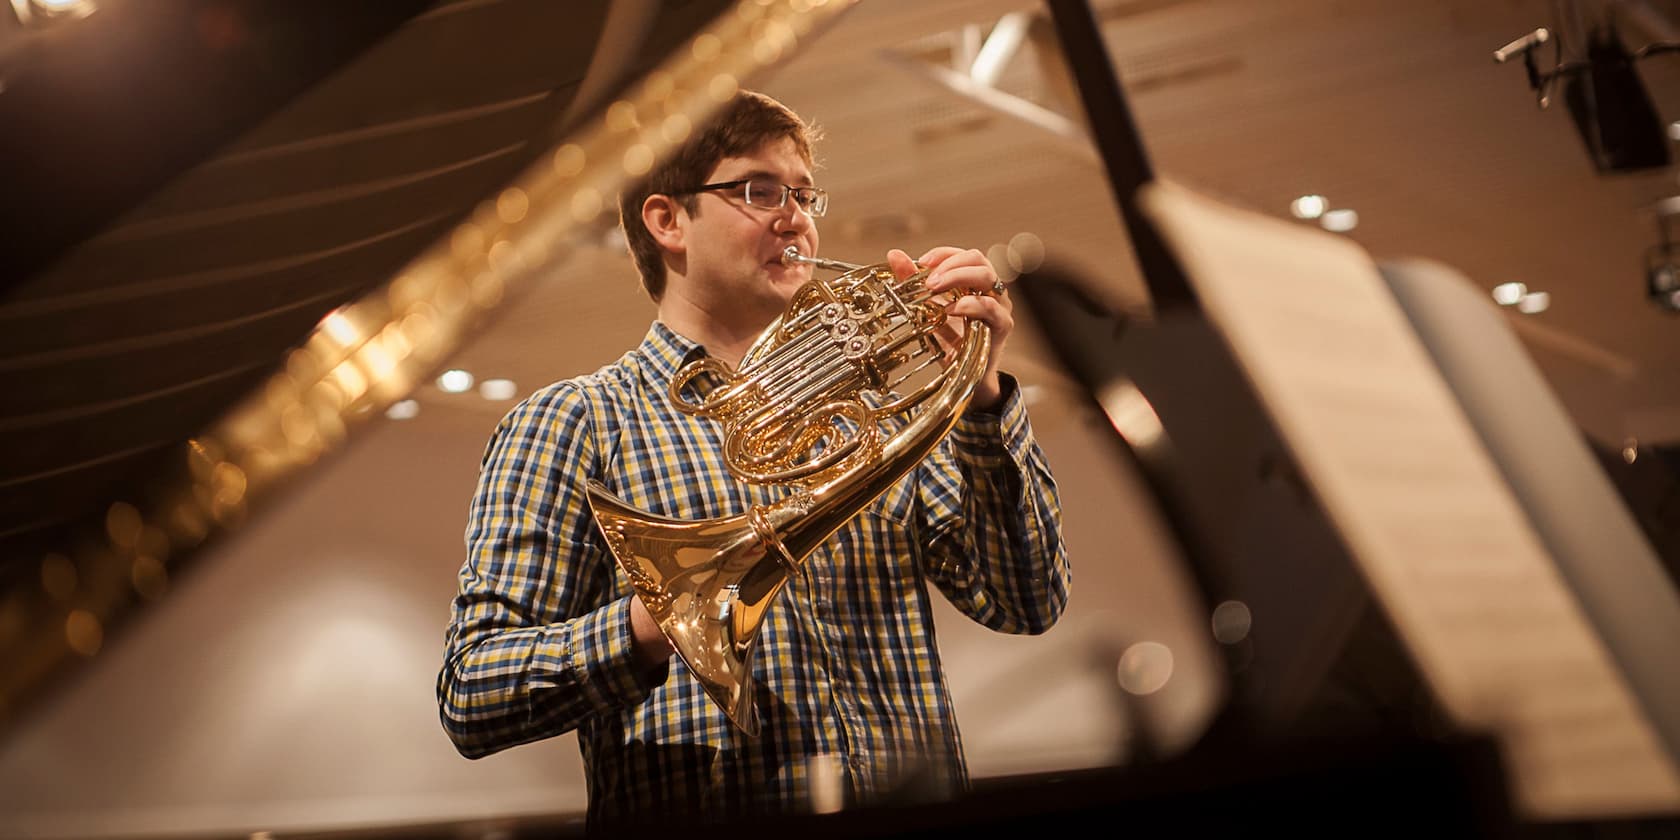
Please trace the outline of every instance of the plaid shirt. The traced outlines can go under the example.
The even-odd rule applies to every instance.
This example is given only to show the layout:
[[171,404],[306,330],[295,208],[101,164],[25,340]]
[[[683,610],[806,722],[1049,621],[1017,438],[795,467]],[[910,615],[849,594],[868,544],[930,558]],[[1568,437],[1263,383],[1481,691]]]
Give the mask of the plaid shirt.
[[668,386],[680,365],[706,352],[656,321],[641,346],[594,374],[550,385],[508,412],[489,443],[468,518],[466,549],[437,687],[442,723],[462,754],[473,758],[576,729],[587,775],[590,825],[657,817],[720,819],[809,809],[814,766],[838,775],[852,804],[877,803],[907,794],[957,794],[969,785],[960,738],[939,656],[928,587],[930,581],[961,611],[989,628],[1008,633],[1042,633],[1055,622],[1065,603],[1071,575],[1059,529],[1060,500],[1012,379],[997,414],[968,413],[925,460],[811,554],[767,615],[752,659],[761,734],[754,739],[736,730],[679,662],[650,673],[635,664],[629,618],[631,587],[594,524],[584,487],[590,477],[642,510],[688,520],[734,515],[787,494],[786,488],[744,484],[727,473],[717,423],[677,412],[668,399]]

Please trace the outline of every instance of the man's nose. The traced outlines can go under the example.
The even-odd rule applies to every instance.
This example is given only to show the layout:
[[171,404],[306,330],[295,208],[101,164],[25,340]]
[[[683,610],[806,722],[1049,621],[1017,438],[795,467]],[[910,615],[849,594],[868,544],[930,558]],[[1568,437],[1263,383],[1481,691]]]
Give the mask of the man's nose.
[[786,231],[803,232],[815,228],[814,219],[798,205],[797,201],[790,195],[776,213],[774,219],[777,231]]

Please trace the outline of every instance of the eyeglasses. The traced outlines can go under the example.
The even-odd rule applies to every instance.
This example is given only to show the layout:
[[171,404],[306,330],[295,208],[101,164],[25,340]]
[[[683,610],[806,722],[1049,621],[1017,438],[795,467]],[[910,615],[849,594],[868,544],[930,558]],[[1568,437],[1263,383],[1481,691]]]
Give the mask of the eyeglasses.
[[674,195],[741,188],[741,194],[748,205],[770,209],[782,208],[790,193],[798,207],[810,217],[822,217],[826,212],[829,197],[826,191],[812,187],[799,187],[786,185],[769,178],[750,178],[702,185]]

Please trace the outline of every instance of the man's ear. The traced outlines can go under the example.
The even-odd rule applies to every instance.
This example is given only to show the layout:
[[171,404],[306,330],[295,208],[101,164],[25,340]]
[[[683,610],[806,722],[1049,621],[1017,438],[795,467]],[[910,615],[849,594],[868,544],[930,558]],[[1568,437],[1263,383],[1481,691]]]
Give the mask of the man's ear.
[[654,193],[644,200],[641,210],[644,225],[658,245],[668,253],[681,254],[686,252],[685,225],[686,213],[671,196]]

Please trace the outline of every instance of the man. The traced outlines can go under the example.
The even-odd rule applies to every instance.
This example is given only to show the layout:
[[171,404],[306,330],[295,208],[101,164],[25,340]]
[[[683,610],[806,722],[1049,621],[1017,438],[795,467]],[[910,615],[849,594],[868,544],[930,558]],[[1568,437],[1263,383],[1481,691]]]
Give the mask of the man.
[[[738,482],[725,468],[716,421],[675,411],[667,386],[683,363],[708,355],[734,365],[810,274],[810,267],[781,263],[786,246],[814,255],[827,196],[812,183],[814,130],[770,97],[743,91],[697,136],[620,199],[621,225],[658,317],[640,346],[600,371],[543,388],[505,416],[489,444],[474,497],[438,691],[443,726],[468,758],[576,729],[587,774],[590,826],[646,819],[727,819],[810,809],[832,781],[850,804],[878,803],[907,793],[953,795],[969,784],[961,744],[935,641],[929,582],[972,619],[1004,633],[1041,633],[1063,610],[1069,581],[1056,486],[1031,433],[1016,382],[996,369],[1013,322],[994,270],[978,251],[938,247],[922,256],[931,289],[964,294],[947,311],[991,326],[994,349],[966,414],[928,458],[811,554],[768,612],[751,660],[761,733],[753,738],[732,725],[679,660],[613,558],[591,515],[585,485],[593,478],[642,510],[687,521],[737,514],[786,490]],[[894,250],[888,260],[900,278],[917,271],[907,253]]]

